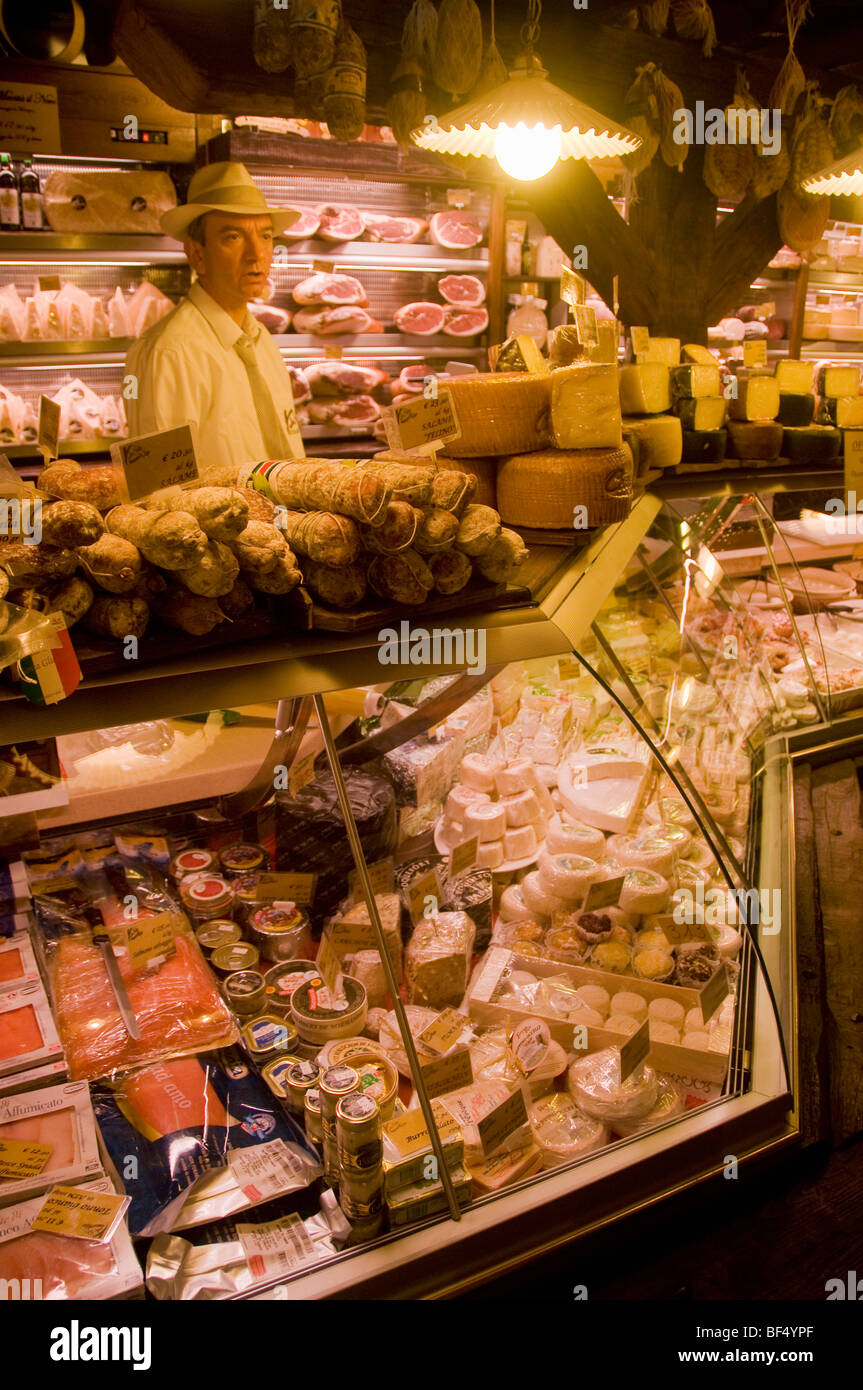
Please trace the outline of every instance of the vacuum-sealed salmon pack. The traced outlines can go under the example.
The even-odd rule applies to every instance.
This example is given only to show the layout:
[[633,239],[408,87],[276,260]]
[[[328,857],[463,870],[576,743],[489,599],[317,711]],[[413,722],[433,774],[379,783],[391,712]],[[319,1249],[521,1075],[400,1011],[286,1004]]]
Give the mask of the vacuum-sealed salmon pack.
[[209,1053],[149,1065],[112,1083],[100,1083],[92,1087],[93,1105],[103,1142],[120,1183],[132,1199],[128,1214],[130,1231],[137,1237],[184,1229],[229,1216],[275,1198],[307,1189],[323,1173],[318,1154],[235,1048],[219,1054]]
[[[127,1296],[142,1286],[143,1278],[125,1223],[121,1221],[109,1240],[103,1243],[33,1230],[32,1226],[46,1199],[44,1195],[0,1210],[0,1281],[18,1281],[21,1297],[44,1301],[75,1301],[108,1299]],[[115,1190],[106,1178],[81,1184],[82,1190],[110,1195]]]
[[0,938],[0,996],[10,991],[19,989],[40,979],[39,970],[30,937],[26,931],[20,931],[6,939]]
[[46,995],[41,983],[37,981],[0,995],[0,1077],[5,1075],[62,1059],[63,1050]]
[[[103,1175],[94,1116],[86,1083],[68,1083],[0,1098],[0,1208],[24,1200],[57,1184],[75,1184]],[[21,1176],[10,1176],[17,1171]]]

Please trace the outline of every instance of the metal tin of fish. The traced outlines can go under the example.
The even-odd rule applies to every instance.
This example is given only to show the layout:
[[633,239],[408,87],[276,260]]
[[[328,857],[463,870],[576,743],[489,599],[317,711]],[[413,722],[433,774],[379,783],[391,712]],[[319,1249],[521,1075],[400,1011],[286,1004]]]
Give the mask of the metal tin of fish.
[[262,904],[255,910],[249,909],[247,915],[247,930],[249,937],[258,947],[265,957],[276,962],[291,960],[304,942],[308,928],[308,915],[294,904],[271,904]]
[[279,1056],[267,1062],[261,1069],[261,1076],[272,1093],[282,1100],[287,1101],[287,1076],[292,1067],[302,1060],[295,1053],[284,1056]]
[[222,871],[229,877],[243,875],[248,873],[266,871],[269,866],[269,856],[262,845],[241,842],[224,847],[219,852],[218,857]]
[[250,969],[242,969],[228,976],[224,981],[223,988],[226,998],[235,1013],[245,1016],[259,1014],[265,998],[265,989],[263,976],[257,971]]
[[226,880],[220,876],[208,873],[200,873],[181,880],[179,885],[181,900],[199,923],[226,916],[230,911],[233,902],[232,889]]
[[237,971],[256,970],[259,963],[259,953],[256,947],[247,942],[240,940],[228,946],[220,947],[211,954],[210,961],[211,966],[223,979]]
[[179,881],[191,875],[196,875],[210,871],[216,871],[216,857],[212,852],[201,848],[187,848],[176,855],[172,861],[170,867],[172,875]]
[[339,1100],[357,1089],[359,1085],[359,1075],[354,1068],[343,1063],[326,1069],[320,1080],[318,1087],[320,1102],[324,1172],[325,1181],[332,1185],[338,1182],[339,1174],[336,1122],[336,1111]]
[[239,925],[230,919],[213,919],[197,929],[195,934],[198,943],[206,955],[210,956],[221,947],[230,946],[241,940],[242,933]]

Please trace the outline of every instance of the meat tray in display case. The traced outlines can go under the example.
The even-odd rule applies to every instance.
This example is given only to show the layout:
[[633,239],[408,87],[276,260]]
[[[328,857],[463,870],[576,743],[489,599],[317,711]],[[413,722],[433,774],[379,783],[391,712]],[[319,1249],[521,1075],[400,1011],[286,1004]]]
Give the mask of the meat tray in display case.
[[[714,554],[651,497],[577,556],[560,554],[534,609],[472,616],[474,661],[426,643],[384,667],[375,642],[308,635],[304,659],[264,650],[237,669],[221,653],[206,671],[181,664],[90,685],[47,711],[4,700],[5,725],[14,737],[57,736],[69,804],[40,813],[40,843],[23,833],[10,891],[18,929],[33,940],[70,1082],[87,1081],[109,1176],[119,1186],[134,1113],[136,1153],[149,1181],[126,1215],[150,1293],[159,1298],[415,1297],[461,1291],[650,1197],[794,1139],[793,916],[788,914],[788,842],[774,835],[766,851],[758,827],[772,812],[763,769],[782,764],[773,725],[785,707],[767,628],[736,600]],[[146,1137],[157,1106],[161,1134],[193,1116],[194,1162],[181,1173]],[[248,1102],[262,1118],[253,1135],[234,1131],[231,1115]],[[113,943],[116,972],[109,973],[94,920]],[[14,1052],[22,1025],[0,1033]],[[94,1015],[108,1021],[94,1040]]]

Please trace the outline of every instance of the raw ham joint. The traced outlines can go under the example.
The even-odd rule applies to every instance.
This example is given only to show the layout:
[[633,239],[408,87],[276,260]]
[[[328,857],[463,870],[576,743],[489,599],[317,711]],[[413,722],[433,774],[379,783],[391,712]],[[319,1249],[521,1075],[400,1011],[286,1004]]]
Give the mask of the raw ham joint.
[[464,210],[452,209],[433,214],[429,226],[430,235],[434,243],[447,249],[465,249],[479,245],[483,238],[483,226],[474,215]]
[[453,274],[442,277],[438,282],[438,290],[444,300],[453,305],[461,307],[475,307],[480,305],[484,302],[486,295],[485,285],[477,276],[465,274]]
[[396,310],[393,317],[396,327],[402,332],[409,335],[429,336],[440,332],[443,328],[445,312],[443,306],[432,302],[424,302],[420,301],[407,304]]
[[367,302],[366,291],[361,282],[353,276],[345,274],[317,273],[297,283],[292,292],[294,300],[301,305],[354,305],[365,306]]
[[442,330],[446,335],[461,337],[471,337],[483,332],[488,327],[488,314],[484,307],[470,308],[461,308],[453,306],[448,306],[444,311],[444,319]]
[[318,235],[323,239],[335,243],[340,243],[359,238],[365,229],[363,218],[357,209],[351,205],[321,205],[315,209],[319,219]]

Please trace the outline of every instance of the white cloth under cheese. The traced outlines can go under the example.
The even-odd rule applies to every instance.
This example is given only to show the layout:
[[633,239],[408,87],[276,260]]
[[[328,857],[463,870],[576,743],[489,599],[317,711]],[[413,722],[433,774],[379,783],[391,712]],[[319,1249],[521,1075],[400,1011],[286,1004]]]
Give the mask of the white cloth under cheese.
[[[240,327],[197,282],[176,308],[131,345],[126,361],[125,373],[137,380],[137,396],[125,401],[130,436],[147,434],[191,422],[197,427],[197,455],[203,465],[239,465],[273,458],[302,459],[305,455],[287,370],[272,337],[247,310]],[[248,370],[236,349],[238,342],[253,353],[258,370],[254,387],[268,392],[270,401],[257,402]],[[260,416],[266,421],[274,410],[280,429],[278,438],[265,437]]]

